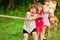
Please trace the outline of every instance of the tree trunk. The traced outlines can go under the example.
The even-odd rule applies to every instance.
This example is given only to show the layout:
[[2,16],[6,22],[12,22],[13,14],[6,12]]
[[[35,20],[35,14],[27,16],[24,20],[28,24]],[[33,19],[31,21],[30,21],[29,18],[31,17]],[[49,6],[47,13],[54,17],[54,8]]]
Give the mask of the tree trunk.
[[2,0],[0,0],[0,8],[2,5]]
[[14,4],[14,0],[8,0],[10,1],[7,7],[6,11],[8,11],[10,8],[14,10],[15,6]]
[[38,0],[33,0],[33,4],[37,4],[38,2]]
[[59,7],[60,5],[60,0],[57,0],[58,4]]

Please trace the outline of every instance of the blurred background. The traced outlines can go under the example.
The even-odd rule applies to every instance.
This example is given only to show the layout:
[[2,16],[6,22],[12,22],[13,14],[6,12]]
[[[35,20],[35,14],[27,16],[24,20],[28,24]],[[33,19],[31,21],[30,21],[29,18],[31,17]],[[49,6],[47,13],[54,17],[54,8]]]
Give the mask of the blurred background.
[[[23,28],[24,20],[20,19],[21,20],[15,19],[4,18],[0,17],[0,40],[23,40]],[[44,3],[45,0],[0,0],[0,14],[6,15],[13,16],[25,17],[26,11],[29,6],[30,5],[34,3],[37,3],[37,1],[41,3],[41,4],[45,4]],[[53,30],[54,28],[54,26],[52,26],[51,33],[52,33],[52,37],[51,37],[47,40],[60,40],[60,0],[57,0],[57,4],[56,8],[55,15],[58,19],[59,21],[57,28],[58,28],[57,32]],[[32,40],[31,36],[30,35],[29,40]],[[46,36],[47,38],[47,33]]]

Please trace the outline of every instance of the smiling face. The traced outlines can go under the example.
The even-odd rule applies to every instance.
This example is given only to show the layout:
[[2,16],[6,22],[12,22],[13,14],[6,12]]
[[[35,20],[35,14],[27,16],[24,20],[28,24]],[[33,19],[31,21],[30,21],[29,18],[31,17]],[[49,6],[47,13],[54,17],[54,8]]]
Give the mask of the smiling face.
[[31,14],[32,13],[36,13],[36,8],[34,7],[30,9]]
[[37,11],[36,7],[31,7],[30,9],[31,15],[34,15]]
[[42,6],[40,5],[38,5],[38,11],[41,11],[42,10]]

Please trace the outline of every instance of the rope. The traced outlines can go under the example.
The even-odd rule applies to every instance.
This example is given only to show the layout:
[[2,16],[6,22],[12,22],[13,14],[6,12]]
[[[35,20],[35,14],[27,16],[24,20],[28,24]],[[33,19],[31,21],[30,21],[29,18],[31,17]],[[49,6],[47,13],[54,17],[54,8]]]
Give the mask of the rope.
[[0,17],[10,18],[19,19],[27,19],[29,18],[25,18],[14,16],[2,15],[0,15]]

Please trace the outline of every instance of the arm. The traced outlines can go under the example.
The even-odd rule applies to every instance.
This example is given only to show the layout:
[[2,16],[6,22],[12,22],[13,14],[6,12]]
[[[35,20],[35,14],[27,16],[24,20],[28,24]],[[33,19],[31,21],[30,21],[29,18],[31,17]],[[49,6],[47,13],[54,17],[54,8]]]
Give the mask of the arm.
[[36,16],[32,17],[31,16],[29,12],[27,12],[26,15],[27,20],[32,21],[30,20],[35,20],[36,18]]
[[44,12],[43,11],[42,9],[38,15],[38,17],[43,17]]

